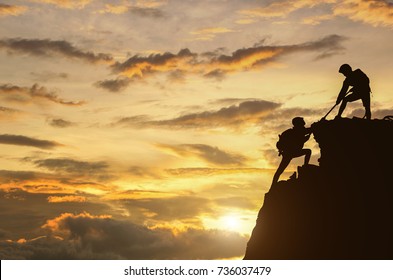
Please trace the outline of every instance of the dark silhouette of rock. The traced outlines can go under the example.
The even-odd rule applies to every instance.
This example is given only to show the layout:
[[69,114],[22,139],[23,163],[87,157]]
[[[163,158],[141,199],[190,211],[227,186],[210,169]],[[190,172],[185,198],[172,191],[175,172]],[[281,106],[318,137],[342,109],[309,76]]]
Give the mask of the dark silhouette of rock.
[[257,222],[249,241],[244,259],[393,259],[393,130],[393,120],[338,119],[333,121],[322,121],[312,125],[314,136],[321,149],[320,166],[311,165],[298,168],[298,178],[293,177],[287,181],[279,181],[265,196],[264,203],[258,215]]

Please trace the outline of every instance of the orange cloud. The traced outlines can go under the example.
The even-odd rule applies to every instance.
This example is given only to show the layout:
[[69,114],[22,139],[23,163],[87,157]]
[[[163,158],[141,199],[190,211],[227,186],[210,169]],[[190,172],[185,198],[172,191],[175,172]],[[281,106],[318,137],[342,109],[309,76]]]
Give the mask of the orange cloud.
[[196,54],[191,53],[188,49],[182,49],[179,53],[173,54],[168,52],[163,54],[152,54],[146,57],[143,57],[136,55],[130,58],[126,61],[122,63],[116,63],[112,66],[114,71],[123,75],[131,78],[136,77],[143,77],[149,74],[157,72],[164,72],[177,70],[188,69],[192,62]]
[[139,128],[152,127],[186,128],[199,128],[203,127],[207,128],[230,127],[235,128],[249,124],[258,124],[262,118],[267,116],[282,104],[261,100],[254,100],[250,101],[244,101],[237,105],[228,106],[215,111],[205,111],[197,113],[186,114],[172,119],[152,121],[145,116],[135,116],[122,118],[113,125],[128,126]]
[[163,1],[137,1],[134,5],[128,2],[124,2],[120,4],[114,5],[116,4],[105,4],[104,9],[97,11],[97,13],[102,14],[115,14],[119,15],[120,14],[131,13],[138,16],[147,17],[160,18],[164,16],[163,12],[157,8],[167,3]]
[[172,176],[177,176],[181,177],[183,176],[188,178],[191,176],[197,176],[195,177],[203,176],[201,177],[218,175],[235,174],[245,174],[267,172],[271,172],[275,170],[276,169],[254,168],[179,168],[175,169],[166,169],[165,171]]
[[248,17],[252,18],[256,18],[260,17],[263,18],[267,18],[284,17],[293,12],[299,9],[304,8],[309,8],[319,4],[336,2],[333,0],[324,0],[320,1],[308,0],[288,0],[284,1],[279,1],[281,2],[274,1],[270,4],[266,6],[253,9],[241,10],[239,13]]
[[17,16],[22,14],[26,12],[27,11],[27,7],[23,6],[19,6],[3,4],[0,3],[0,16]]
[[229,165],[240,166],[245,164],[248,160],[245,156],[222,150],[216,147],[211,146],[203,144],[188,144],[176,145],[160,144],[155,145],[163,151],[183,157],[195,157],[200,159],[208,163],[219,165]]
[[109,215],[92,215],[86,212],[82,212],[84,213],[76,214],[77,215],[70,213],[64,213],[57,217],[53,219],[47,220],[46,223],[40,228],[48,229],[54,232],[65,233],[69,233],[68,223],[73,220],[102,220],[109,219],[113,216]]
[[[340,44],[347,38],[337,35],[330,35],[315,41],[306,42],[301,44],[289,45],[278,45],[274,46],[262,45],[239,49],[229,55],[225,55],[218,52],[213,52],[201,54],[194,53],[187,49],[182,49],[176,54],[167,52],[162,54],[152,54],[148,56],[135,55],[122,63],[118,62],[112,65],[113,72],[129,78],[144,78],[157,73],[166,73],[170,74],[177,71],[183,74],[198,74],[207,77],[221,78],[227,73],[243,71],[247,71],[260,68],[273,63],[285,55],[301,52],[316,52],[320,54],[316,58],[321,58],[339,53],[344,49]],[[117,89],[118,82],[111,81],[109,90],[113,88]],[[98,85],[104,86],[103,82],[99,82]],[[128,80],[127,83],[132,81]]]
[[334,9],[334,14],[340,16],[345,16],[349,18],[354,21],[359,21],[370,24],[373,26],[388,26],[393,27],[393,3],[383,0],[345,0],[336,5]]
[[103,196],[102,197],[103,200],[134,200],[153,199],[168,198],[177,196],[179,194],[168,192],[157,191],[149,190],[125,190],[127,191],[110,192]]
[[57,195],[60,194],[65,194],[72,195],[77,193],[82,190],[88,193],[100,194],[116,190],[116,187],[94,182],[95,178],[90,177],[86,178],[83,174],[69,174],[49,173],[29,171],[0,170],[0,189],[7,192],[13,192],[13,190],[22,190],[29,193],[41,193]]
[[[217,259],[238,257],[244,254],[246,243],[249,237],[234,232],[218,230],[207,230],[199,228],[186,228],[176,231],[173,227],[157,227],[151,228],[133,223],[127,220],[117,220],[108,215],[94,215],[84,212],[80,214],[64,213],[55,218],[48,220],[41,228],[48,233],[32,239],[18,237],[19,242],[10,240],[6,241],[0,241],[0,259],[7,259]],[[194,201],[197,207],[201,201]],[[201,250],[201,241],[204,245]]]
[[151,8],[159,7],[164,5],[167,4],[168,0],[137,0],[136,2],[136,6],[140,7]]
[[246,18],[239,19],[238,23],[242,24],[252,23],[258,18],[283,18],[300,9],[307,8],[312,8],[318,5],[329,4],[332,11],[331,13],[313,16],[304,18],[302,22],[306,24],[316,25],[323,21],[329,20],[334,18],[337,16],[343,16],[355,21],[360,21],[375,26],[393,26],[393,3],[385,0],[321,0],[317,1],[307,0],[284,0],[286,1],[275,2],[263,7],[259,7],[254,9],[242,10],[238,12]]
[[321,23],[323,21],[325,21],[333,19],[336,16],[332,14],[322,14],[324,15],[320,15],[304,18],[306,19],[303,19],[302,23],[312,25],[317,25]]
[[121,4],[117,5],[109,4],[105,4],[105,9],[97,11],[99,12],[97,13],[104,14],[108,13],[113,14],[123,14],[127,12],[129,10],[130,6],[127,4]]
[[32,0],[35,2],[48,4],[52,4],[57,6],[61,8],[72,9],[80,9],[84,8],[87,4],[91,3],[93,0]]
[[19,117],[25,113],[19,110],[7,107],[0,106],[0,120],[11,120]]
[[80,196],[67,195],[65,196],[49,196],[47,199],[49,203],[55,203],[72,202],[84,202],[86,201],[86,197]]

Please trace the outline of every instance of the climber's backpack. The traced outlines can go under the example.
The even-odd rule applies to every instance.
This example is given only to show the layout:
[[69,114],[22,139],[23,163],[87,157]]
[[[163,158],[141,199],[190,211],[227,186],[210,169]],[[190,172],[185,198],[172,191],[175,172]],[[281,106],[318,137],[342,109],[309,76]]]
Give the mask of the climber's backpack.
[[292,128],[288,129],[281,134],[279,134],[279,139],[277,143],[276,142],[276,146],[279,152],[279,156],[280,155],[284,152],[291,150],[293,150],[294,146],[293,132],[294,132]]

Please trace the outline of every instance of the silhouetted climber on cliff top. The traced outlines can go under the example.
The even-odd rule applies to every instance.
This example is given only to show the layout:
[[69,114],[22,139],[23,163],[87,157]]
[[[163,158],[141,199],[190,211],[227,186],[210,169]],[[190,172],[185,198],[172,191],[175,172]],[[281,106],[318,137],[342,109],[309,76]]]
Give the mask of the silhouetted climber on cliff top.
[[[342,73],[346,78],[343,83],[343,85],[337,99],[336,104],[337,105],[342,101],[339,111],[336,118],[340,118],[348,102],[352,102],[361,99],[364,107],[365,107],[365,116],[367,119],[371,119],[370,100],[370,94],[371,90],[369,84],[369,79],[366,74],[361,71],[360,69],[352,70],[351,66],[347,64],[343,64],[339,69],[339,73]],[[353,87],[348,91],[348,90],[351,85]]]
[[310,137],[311,132],[311,128],[305,128],[305,121],[300,117],[296,117],[292,120],[293,128],[289,129],[285,131],[279,136],[279,140],[276,145],[279,151],[279,155],[282,155],[282,159],[280,164],[273,178],[272,186],[278,182],[280,176],[293,158],[299,157],[305,155],[304,165],[308,165],[311,155],[311,149],[303,149],[304,143],[308,141]]

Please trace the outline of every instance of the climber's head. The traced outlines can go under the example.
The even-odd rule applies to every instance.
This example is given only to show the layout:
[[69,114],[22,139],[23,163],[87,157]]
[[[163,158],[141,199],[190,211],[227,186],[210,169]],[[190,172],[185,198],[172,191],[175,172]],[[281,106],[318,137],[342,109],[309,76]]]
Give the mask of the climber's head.
[[348,64],[345,64],[341,65],[339,69],[339,73],[341,73],[345,76],[347,77],[351,72],[352,74],[352,69],[350,65]]
[[294,127],[304,127],[305,123],[304,119],[301,117],[296,117],[292,119],[292,123]]

